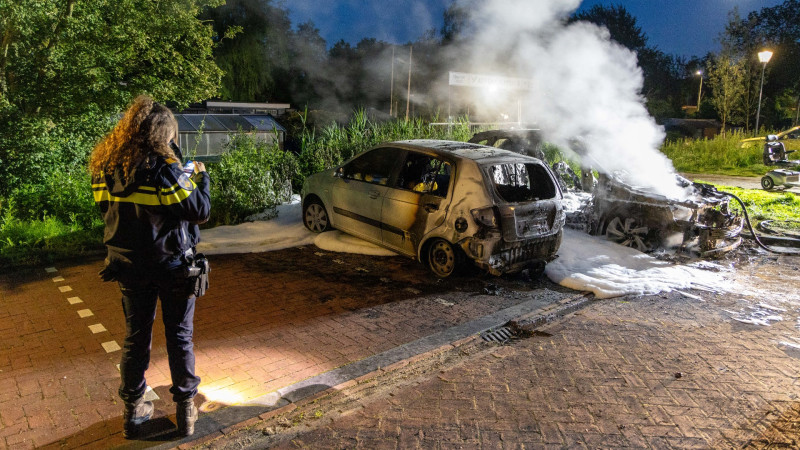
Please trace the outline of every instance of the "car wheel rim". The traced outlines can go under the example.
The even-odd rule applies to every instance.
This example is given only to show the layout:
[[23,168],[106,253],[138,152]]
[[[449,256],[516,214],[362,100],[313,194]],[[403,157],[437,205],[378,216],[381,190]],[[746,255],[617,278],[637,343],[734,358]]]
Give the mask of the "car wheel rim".
[[648,227],[637,224],[634,218],[628,218],[623,221],[620,217],[615,217],[607,226],[606,234],[607,238],[621,245],[636,249],[641,252],[646,252],[652,250],[646,241],[646,237],[649,231]]
[[772,179],[768,177],[764,177],[761,182],[762,186],[765,190],[769,190],[773,188],[773,184]]
[[321,232],[326,229],[328,221],[327,215],[324,209],[321,205],[315,203],[308,206],[306,210],[305,217],[306,226],[311,230],[317,232]]
[[438,241],[431,247],[429,260],[432,271],[436,274],[443,277],[450,275],[453,271],[455,267],[455,252],[453,248],[449,243],[442,241]]

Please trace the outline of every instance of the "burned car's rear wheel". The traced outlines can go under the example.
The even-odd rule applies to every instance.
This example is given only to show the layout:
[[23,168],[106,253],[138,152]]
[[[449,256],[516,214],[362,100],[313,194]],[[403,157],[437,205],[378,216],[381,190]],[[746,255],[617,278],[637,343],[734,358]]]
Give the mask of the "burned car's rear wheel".
[[436,239],[427,246],[426,261],[432,272],[439,277],[444,278],[454,274],[460,263],[460,259],[459,250],[450,243],[442,239]]
[[303,213],[303,218],[304,224],[310,231],[319,233],[333,229],[331,228],[329,217],[325,208],[318,200],[310,200],[305,205]]
[[605,233],[607,238],[621,245],[633,248],[639,251],[644,252],[652,250],[648,236],[649,228],[641,224],[634,218],[623,218],[616,216],[608,222]]

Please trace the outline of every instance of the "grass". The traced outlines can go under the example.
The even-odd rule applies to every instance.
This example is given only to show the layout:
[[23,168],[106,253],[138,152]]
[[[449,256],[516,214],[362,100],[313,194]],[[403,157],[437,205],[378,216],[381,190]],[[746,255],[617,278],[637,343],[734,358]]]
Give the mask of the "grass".
[[672,162],[677,171],[685,173],[712,174],[739,176],[762,176],[770,169],[762,163],[762,154],[763,148],[759,145],[752,145],[742,148],[740,144],[741,140],[750,137],[741,133],[729,133],[726,137],[718,136],[712,139],[681,139],[667,142],[662,146],[661,150]]
[[75,225],[68,225],[55,218],[47,217],[42,220],[24,221],[13,220],[5,222],[0,229],[0,270],[12,267],[30,266],[89,256],[101,255],[105,252],[102,243],[103,228],[99,225],[87,230]]
[[[753,227],[760,221],[769,220],[780,222],[785,228],[800,229],[800,197],[791,192],[766,191],[759,189],[744,189],[730,186],[716,185],[718,190],[733,194],[740,198],[747,209]],[[733,211],[741,211],[738,202],[731,201]]]

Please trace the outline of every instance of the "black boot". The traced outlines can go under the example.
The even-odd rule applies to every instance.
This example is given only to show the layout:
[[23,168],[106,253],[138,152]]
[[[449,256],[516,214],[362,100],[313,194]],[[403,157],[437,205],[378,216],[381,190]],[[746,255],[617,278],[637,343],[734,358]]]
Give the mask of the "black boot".
[[194,404],[193,397],[185,400],[181,401],[176,404],[176,418],[178,433],[182,436],[191,436],[194,432],[194,425],[198,417],[198,410]]
[[144,401],[143,397],[141,397],[133,402],[125,402],[125,408],[123,418],[123,436],[127,439],[132,439],[138,434],[139,426],[150,419],[152,415],[154,407],[152,402],[148,401]]

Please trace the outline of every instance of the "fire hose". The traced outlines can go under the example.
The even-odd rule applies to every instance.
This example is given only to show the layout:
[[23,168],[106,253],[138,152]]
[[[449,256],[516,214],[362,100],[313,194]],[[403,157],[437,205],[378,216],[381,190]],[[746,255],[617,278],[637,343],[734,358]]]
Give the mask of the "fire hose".
[[771,244],[784,245],[788,247],[800,247],[800,239],[791,237],[763,236],[759,237],[755,232],[751,224],[748,213],[743,201],[735,195],[730,193],[719,191],[721,193],[734,199],[739,203],[744,213],[745,221],[748,228],[758,246],[767,251],[779,254],[800,255],[800,249],[795,250],[789,249],[788,250],[771,248],[764,244],[761,239],[765,239],[769,240]]

